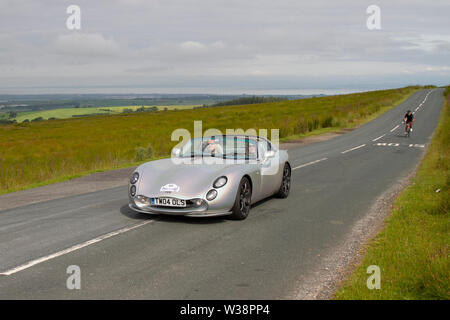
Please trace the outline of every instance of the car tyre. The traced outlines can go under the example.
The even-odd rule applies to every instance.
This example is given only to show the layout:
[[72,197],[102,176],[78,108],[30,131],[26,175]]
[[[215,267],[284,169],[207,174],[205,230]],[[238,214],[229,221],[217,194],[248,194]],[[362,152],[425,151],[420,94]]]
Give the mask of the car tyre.
[[232,213],[230,216],[231,219],[236,220],[244,220],[248,215],[250,210],[251,202],[252,189],[250,181],[247,177],[243,177],[240,182],[237,193],[234,205],[232,209]]
[[289,194],[291,185],[291,168],[289,164],[285,163],[283,170],[283,172],[281,184],[280,188],[276,194],[275,195],[276,197],[281,198],[287,198]]

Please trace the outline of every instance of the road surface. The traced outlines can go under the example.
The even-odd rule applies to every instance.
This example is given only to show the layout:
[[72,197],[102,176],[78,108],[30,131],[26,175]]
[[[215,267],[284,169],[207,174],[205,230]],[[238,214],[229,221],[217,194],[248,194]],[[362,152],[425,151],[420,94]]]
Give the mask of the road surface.
[[[338,246],[359,220],[363,219],[378,196],[413,170],[424,153],[438,122],[443,103],[442,89],[429,89],[415,93],[407,101],[376,119],[351,132],[330,140],[309,145],[289,151],[292,168],[292,189],[288,199],[270,199],[254,205],[248,218],[243,221],[233,221],[221,218],[194,219],[181,217],[151,216],[134,213],[127,207],[127,186],[57,199],[0,211],[0,299],[202,299],[279,299],[295,297],[296,290],[303,285],[302,280],[322,267],[324,256]],[[79,266],[81,271],[81,290],[67,290],[67,267],[71,265]],[[407,108],[416,112],[416,121],[410,138],[404,138],[401,120]]]

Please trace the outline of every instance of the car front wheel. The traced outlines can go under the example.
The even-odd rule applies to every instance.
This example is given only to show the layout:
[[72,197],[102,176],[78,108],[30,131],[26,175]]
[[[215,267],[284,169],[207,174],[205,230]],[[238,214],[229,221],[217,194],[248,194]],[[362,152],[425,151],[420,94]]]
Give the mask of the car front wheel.
[[232,209],[232,213],[230,217],[235,220],[241,220],[245,219],[248,215],[250,210],[252,190],[250,181],[247,177],[243,177],[240,182],[234,205]]
[[289,164],[285,163],[283,171],[283,173],[281,185],[279,191],[276,193],[276,197],[281,198],[287,198],[289,194],[290,190],[291,182],[291,169]]

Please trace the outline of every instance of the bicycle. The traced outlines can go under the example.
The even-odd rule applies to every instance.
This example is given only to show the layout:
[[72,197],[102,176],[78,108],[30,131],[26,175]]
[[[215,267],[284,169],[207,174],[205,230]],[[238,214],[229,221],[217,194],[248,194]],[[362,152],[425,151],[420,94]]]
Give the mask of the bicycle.
[[408,138],[410,137],[410,134],[412,130],[412,123],[410,122],[405,122],[405,137],[409,137]]

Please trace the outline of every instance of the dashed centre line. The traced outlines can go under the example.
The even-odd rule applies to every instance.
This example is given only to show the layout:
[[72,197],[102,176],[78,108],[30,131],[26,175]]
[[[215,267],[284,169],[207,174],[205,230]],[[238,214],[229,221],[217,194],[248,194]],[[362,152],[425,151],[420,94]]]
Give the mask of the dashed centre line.
[[361,148],[367,145],[365,144],[358,146],[344,151],[340,153],[344,154],[351,151]]
[[386,135],[387,134],[384,134],[380,136],[379,137],[372,140],[374,142],[380,139]]
[[303,164],[293,168],[292,170],[296,170],[316,163],[327,160],[329,158],[324,158],[317,160],[307,163]]
[[395,126],[392,130],[391,128],[390,132],[391,132],[395,131],[400,125]]

